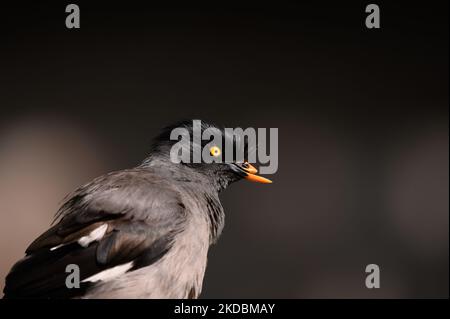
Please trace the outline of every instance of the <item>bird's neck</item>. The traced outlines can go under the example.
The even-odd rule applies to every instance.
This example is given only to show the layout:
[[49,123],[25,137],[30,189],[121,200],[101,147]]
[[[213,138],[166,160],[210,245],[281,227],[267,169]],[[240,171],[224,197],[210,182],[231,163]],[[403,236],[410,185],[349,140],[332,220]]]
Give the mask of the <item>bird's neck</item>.
[[167,177],[177,182],[178,186],[184,190],[186,194],[193,198],[198,202],[203,203],[206,207],[206,211],[198,212],[204,215],[210,227],[210,244],[215,243],[220,235],[224,226],[224,222],[225,218],[224,211],[219,199],[218,194],[226,185],[214,183],[203,174],[198,172],[194,169],[184,165],[178,164],[168,164],[166,160],[155,157],[156,158],[150,158],[142,163],[140,167],[157,170],[161,174],[167,174]]
[[210,243],[212,244],[216,242],[221,234],[224,226],[225,220],[225,216],[223,208],[217,195],[218,194],[212,195],[204,193],[205,200],[207,207],[207,214],[210,227]]

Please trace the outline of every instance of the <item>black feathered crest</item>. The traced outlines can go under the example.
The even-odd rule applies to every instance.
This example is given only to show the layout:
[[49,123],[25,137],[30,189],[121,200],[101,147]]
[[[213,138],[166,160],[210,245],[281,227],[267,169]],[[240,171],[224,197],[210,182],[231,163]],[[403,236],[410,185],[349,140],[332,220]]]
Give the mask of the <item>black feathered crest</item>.
[[[171,148],[175,143],[179,142],[179,134],[176,134],[178,128],[183,130],[187,136],[185,140],[189,140],[189,143],[186,143],[186,152],[190,154],[190,162],[193,158],[193,152],[197,151],[201,152],[205,146],[213,140],[212,136],[208,139],[205,140],[201,139],[198,145],[194,139],[194,134],[198,134],[199,132],[194,132],[194,126],[198,124],[198,128],[200,132],[200,136],[203,136],[204,131],[208,129],[216,130],[217,133],[221,135],[222,162],[228,160],[232,162],[236,161],[240,162],[255,157],[256,151],[256,141],[253,143],[249,143],[248,135],[232,133],[227,129],[201,120],[183,120],[162,129],[161,133],[153,140],[151,151],[151,156],[145,160],[143,164],[149,163],[151,160],[158,156],[169,157]],[[231,146],[232,150],[232,156],[229,158],[225,155]],[[243,156],[237,157],[238,151],[242,149]]]

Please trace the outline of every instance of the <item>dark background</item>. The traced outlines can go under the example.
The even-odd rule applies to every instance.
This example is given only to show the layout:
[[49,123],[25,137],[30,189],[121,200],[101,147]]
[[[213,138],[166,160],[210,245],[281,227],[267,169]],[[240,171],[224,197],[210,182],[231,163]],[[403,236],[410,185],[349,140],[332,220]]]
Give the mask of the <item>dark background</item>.
[[[22,256],[27,245],[48,227],[64,195],[100,174],[136,165],[147,155],[150,141],[161,127],[184,118],[202,118],[230,127],[279,127],[279,169],[271,186],[239,182],[221,195],[227,218],[223,237],[211,250],[202,298],[389,298],[448,297],[449,190],[448,89],[448,2],[376,1],[381,10],[381,30],[365,29],[365,2],[316,3],[285,5],[210,6],[151,7],[141,2],[75,2],[81,8],[81,30],[65,29],[65,2],[1,4],[0,14],[0,275],[2,280],[13,263]],[[365,289],[365,265],[377,263],[381,270],[381,289]]]

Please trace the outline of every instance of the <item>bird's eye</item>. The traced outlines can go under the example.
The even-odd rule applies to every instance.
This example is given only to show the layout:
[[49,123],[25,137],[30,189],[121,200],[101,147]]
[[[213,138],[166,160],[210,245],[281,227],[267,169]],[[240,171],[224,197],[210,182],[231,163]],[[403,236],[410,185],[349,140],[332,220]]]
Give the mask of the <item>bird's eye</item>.
[[216,157],[220,156],[221,155],[221,151],[219,147],[215,146],[214,146],[210,148],[210,152],[211,156]]

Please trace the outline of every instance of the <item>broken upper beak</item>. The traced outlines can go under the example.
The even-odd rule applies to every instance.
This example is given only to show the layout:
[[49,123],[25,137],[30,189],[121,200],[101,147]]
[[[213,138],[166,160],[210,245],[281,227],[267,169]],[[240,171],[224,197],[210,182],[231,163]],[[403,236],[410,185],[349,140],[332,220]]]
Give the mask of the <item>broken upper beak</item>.
[[264,183],[272,183],[272,181],[268,179],[261,176],[255,174],[259,171],[254,167],[254,166],[247,162],[243,162],[245,163],[235,164],[235,165],[239,170],[242,174],[244,178],[248,180],[253,182]]

